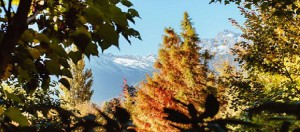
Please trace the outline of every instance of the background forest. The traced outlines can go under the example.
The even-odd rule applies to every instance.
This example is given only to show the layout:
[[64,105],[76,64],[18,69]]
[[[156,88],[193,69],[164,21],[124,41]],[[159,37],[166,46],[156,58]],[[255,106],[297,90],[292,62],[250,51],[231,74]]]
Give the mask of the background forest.
[[[91,56],[101,56],[100,52],[105,50],[113,45],[119,47],[119,38],[123,37],[130,43],[133,38],[141,39],[139,32],[131,27],[139,16],[138,11],[133,8],[133,4],[128,0],[25,0],[0,0],[0,7],[0,77],[1,81],[0,92],[0,131],[105,131],[109,132],[130,131],[153,132],[202,131],[300,131],[300,107],[299,103],[300,77],[300,20],[300,0],[212,0],[206,2],[212,4],[218,3],[238,5],[241,13],[246,19],[244,23],[239,23],[230,18],[231,23],[242,31],[243,40],[238,42],[231,50],[235,59],[233,61],[216,58],[214,53],[204,48],[188,13],[184,12],[180,24],[182,30],[176,31],[171,27],[165,28],[158,55],[154,64],[154,72],[136,86],[130,86],[124,78],[123,91],[120,97],[112,99],[99,106],[91,102],[93,79],[93,72],[85,67],[84,58],[90,59]],[[220,59],[218,63],[212,64],[213,68],[209,66],[214,59]]]

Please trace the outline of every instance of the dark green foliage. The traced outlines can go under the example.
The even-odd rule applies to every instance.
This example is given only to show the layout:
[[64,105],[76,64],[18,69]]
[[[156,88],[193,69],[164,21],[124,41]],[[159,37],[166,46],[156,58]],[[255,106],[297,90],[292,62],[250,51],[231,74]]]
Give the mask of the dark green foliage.
[[276,126],[272,129],[276,129],[282,131],[280,132],[297,131],[299,130],[300,113],[299,110],[300,110],[300,106],[299,103],[288,103],[270,102],[266,102],[261,105],[251,108],[248,110],[250,119],[254,119],[255,118],[254,115],[260,116],[261,115],[266,112],[267,112],[271,115],[273,115],[269,118],[266,118],[263,123],[262,125],[263,125],[267,126],[273,122],[280,122],[281,125]]
[[250,118],[252,114],[256,114],[263,111],[268,111],[272,113],[285,113],[289,115],[293,115],[297,117],[297,119],[300,119],[300,104],[297,103],[295,104],[282,103],[276,102],[267,102],[263,104],[256,107],[254,107],[249,110],[250,112]]

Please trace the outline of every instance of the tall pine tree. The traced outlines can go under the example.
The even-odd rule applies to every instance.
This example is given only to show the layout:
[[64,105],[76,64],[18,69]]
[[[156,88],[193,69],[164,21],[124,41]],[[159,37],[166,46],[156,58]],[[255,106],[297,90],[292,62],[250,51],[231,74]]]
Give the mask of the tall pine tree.
[[163,39],[163,42],[159,51],[158,58],[154,66],[157,70],[152,77],[148,77],[145,82],[141,83],[139,91],[137,92],[136,103],[133,113],[133,120],[139,129],[146,131],[179,131],[178,127],[186,128],[191,126],[188,124],[176,124],[165,119],[166,115],[163,110],[163,108],[171,108],[186,114],[187,111],[178,101],[188,104],[190,103],[197,107],[197,109],[200,113],[203,110],[201,106],[202,106],[205,100],[206,96],[210,91],[207,86],[208,82],[208,67],[202,62],[207,62],[200,58],[205,55],[200,54],[199,39],[195,30],[189,18],[188,13],[184,13],[184,17],[181,23],[182,31],[180,36],[178,35],[170,28],[165,29],[166,34]]

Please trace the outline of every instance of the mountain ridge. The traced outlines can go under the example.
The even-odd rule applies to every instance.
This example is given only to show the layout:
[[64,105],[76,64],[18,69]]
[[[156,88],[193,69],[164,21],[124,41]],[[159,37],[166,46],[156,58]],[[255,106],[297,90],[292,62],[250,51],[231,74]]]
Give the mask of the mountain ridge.
[[[90,61],[86,61],[86,67],[92,69],[94,78],[94,84],[91,88],[94,90],[94,94],[92,97],[92,101],[96,103],[100,103],[104,101],[112,98],[117,97],[121,94],[122,88],[123,79],[126,79],[129,85],[135,85],[139,82],[145,79],[146,74],[152,75],[150,74],[154,71],[153,64],[156,59],[157,55],[153,54],[149,54],[145,56],[125,55],[115,55],[111,53],[106,53],[104,54],[100,54],[99,57],[93,57]],[[228,30],[222,30],[215,38],[209,39],[201,39],[200,45],[202,46],[201,52],[207,50],[215,55],[215,59],[213,59],[210,65],[219,59],[231,59],[233,62],[233,56],[230,50],[234,45],[235,43],[243,40],[240,33],[236,33],[232,31]],[[211,65],[210,68],[214,68]]]

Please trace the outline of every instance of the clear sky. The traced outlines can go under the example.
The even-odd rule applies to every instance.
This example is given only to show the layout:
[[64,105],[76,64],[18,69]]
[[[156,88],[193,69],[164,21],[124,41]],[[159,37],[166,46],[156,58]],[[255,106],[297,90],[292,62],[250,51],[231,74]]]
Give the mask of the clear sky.
[[231,30],[236,32],[240,32],[239,30],[232,26],[228,19],[228,18],[232,18],[236,20],[241,23],[245,20],[239,11],[236,5],[228,5],[224,6],[223,4],[215,3],[209,4],[210,0],[130,0],[134,4],[134,8],[140,13],[141,19],[136,19],[136,23],[133,27],[140,32],[143,40],[141,41],[137,39],[132,39],[132,44],[130,45],[124,40],[122,36],[120,42],[120,50],[114,46],[105,51],[104,53],[111,53],[119,55],[129,54],[132,55],[146,55],[150,53],[157,54],[158,49],[159,45],[162,41],[162,37],[163,33],[165,27],[170,27],[174,28],[177,33],[180,32],[180,21],[182,20],[184,11],[187,11],[192,19],[195,28],[196,28],[200,38],[212,38],[225,29]]

